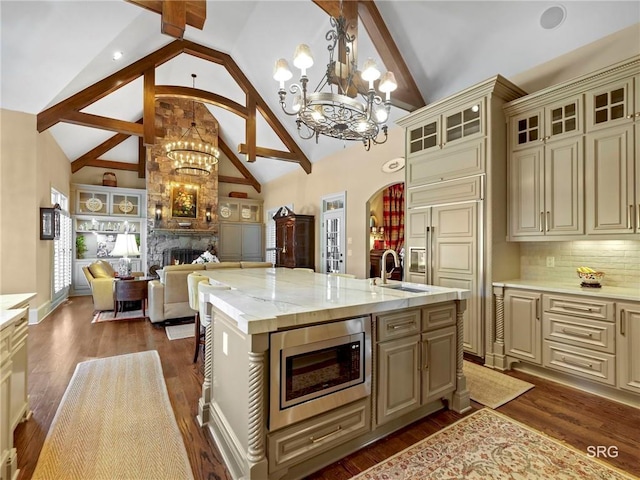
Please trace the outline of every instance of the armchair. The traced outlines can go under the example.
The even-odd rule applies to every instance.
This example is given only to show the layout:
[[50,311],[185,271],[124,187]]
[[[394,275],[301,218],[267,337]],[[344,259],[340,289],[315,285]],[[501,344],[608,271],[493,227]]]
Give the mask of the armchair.
[[[109,262],[103,260],[99,260],[87,266],[82,267],[83,272],[90,286],[95,310],[101,311],[114,309],[114,303],[113,284],[115,275],[115,271]],[[142,276],[143,272],[131,272],[135,276]]]

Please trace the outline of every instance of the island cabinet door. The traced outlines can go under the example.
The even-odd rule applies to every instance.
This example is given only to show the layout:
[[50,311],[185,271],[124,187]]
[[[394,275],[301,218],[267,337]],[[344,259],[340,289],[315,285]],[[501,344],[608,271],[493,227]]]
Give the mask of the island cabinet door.
[[640,352],[638,348],[640,344],[640,303],[617,303],[617,353],[616,358],[617,362],[618,382],[618,387],[622,389],[637,393],[640,393]]
[[415,335],[379,343],[377,346],[378,360],[378,381],[377,394],[378,398],[377,423],[382,424],[401,416],[419,407],[420,403],[420,371],[419,356],[420,335]]
[[449,327],[428,332],[422,334],[421,350],[422,386],[422,403],[424,404],[444,398],[456,389],[456,326]]

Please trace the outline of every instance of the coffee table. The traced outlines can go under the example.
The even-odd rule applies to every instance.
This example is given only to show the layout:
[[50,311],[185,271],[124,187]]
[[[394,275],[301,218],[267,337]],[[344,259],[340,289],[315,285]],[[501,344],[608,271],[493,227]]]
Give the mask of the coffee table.
[[124,279],[116,279],[114,282],[114,318],[116,317],[122,302],[129,301],[141,301],[143,316],[146,317],[145,306],[148,295],[148,282],[154,279],[154,277],[144,276],[146,277],[135,277],[132,279],[122,280]]

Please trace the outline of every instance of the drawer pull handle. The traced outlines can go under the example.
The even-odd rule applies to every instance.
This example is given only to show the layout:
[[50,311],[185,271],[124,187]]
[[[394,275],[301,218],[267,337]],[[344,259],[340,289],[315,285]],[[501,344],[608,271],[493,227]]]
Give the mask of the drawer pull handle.
[[592,369],[593,365],[590,363],[584,363],[573,360],[567,359],[567,358],[563,356],[562,359],[563,362],[571,365],[580,366],[580,367]]
[[558,307],[570,310],[588,311],[590,312],[594,310],[592,307],[581,306],[577,305],[565,304],[558,304]]
[[411,321],[404,322],[402,323],[386,325],[388,330],[393,330],[401,328],[408,326],[415,325],[415,321],[411,320]]
[[312,443],[316,443],[320,442],[333,435],[341,431],[342,427],[338,426],[335,430],[328,433],[322,436],[316,438],[312,436],[308,438]]
[[[544,231],[544,213],[542,210],[540,213],[540,222],[539,231],[542,232]],[[542,139],[541,141],[543,141]]]
[[588,333],[576,331],[564,328],[562,330],[563,334],[564,333],[575,336],[591,338],[593,334],[590,332]]
[[620,315],[620,334],[622,335],[626,335],[626,321],[625,310],[621,308]]

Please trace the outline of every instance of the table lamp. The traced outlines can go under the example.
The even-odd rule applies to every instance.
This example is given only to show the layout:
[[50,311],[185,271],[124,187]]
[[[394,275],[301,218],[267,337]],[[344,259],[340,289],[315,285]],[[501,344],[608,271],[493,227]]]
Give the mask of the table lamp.
[[131,262],[129,256],[132,255],[139,255],[140,253],[136,241],[135,235],[127,233],[123,233],[117,235],[114,247],[110,254],[112,256],[121,256],[121,258],[118,267],[118,273],[120,277],[129,277],[131,274]]

